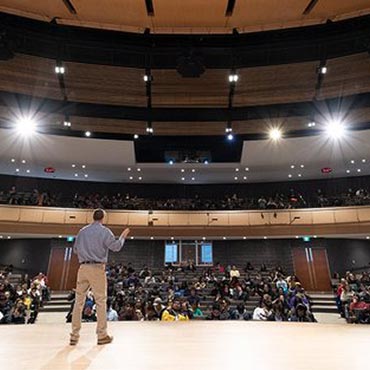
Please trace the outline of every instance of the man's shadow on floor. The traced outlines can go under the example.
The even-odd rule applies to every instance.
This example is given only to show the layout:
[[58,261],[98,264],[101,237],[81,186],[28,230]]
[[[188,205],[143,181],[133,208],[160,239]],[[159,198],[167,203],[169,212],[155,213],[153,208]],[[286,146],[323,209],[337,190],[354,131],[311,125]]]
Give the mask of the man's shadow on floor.
[[80,356],[76,359],[72,361],[68,361],[68,356],[73,353],[77,347],[68,345],[62,349],[51,359],[45,365],[40,368],[42,370],[76,369],[80,370],[84,370],[88,368],[99,353],[103,350],[104,346],[95,346],[85,353]]

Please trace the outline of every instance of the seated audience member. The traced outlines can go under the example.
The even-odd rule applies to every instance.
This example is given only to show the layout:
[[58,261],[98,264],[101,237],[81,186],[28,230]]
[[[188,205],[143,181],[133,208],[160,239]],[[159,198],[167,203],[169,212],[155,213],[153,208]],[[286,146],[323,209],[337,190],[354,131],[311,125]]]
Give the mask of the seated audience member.
[[240,274],[239,269],[238,271],[235,265],[233,265],[230,271],[230,279],[232,279],[234,277],[239,278],[240,276]]
[[237,305],[236,309],[232,310],[230,317],[231,320],[250,320],[252,317],[252,315],[248,312],[247,311],[244,304],[242,303]]
[[360,299],[359,295],[355,294],[352,296],[352,300],[349,306],[348,312],[348,316],[347,321],[350,323],[370,323],[370,304]]
[[182,303],[179,299],[175,298],[172,302],[171,306],[163,311],[161,320],[164,321],[188,321],[189,319],[189,315],[188,317],[187,313],[182,312]]
[[107,321],[118,321],[118,315],[117,311],[112,308],[112,303],[110,299],[108,299],[107,302]]
[[261,300],[259,307],[256,307],[253,313],[253,320],[264,321],[270,320],[272,316],[273,312],[272,311],[272,303],[271,298],[268,294],[264,294]]
[[155,313],[156,318],[159,320],[163,319],[162,318],[162,315],[165,310],[166,310],[166,306],[163,303],[162,299],[158,297],[156,298],[155,298],[153,302],[153,306]]
[[303,304],[298,304],[293,313],[293,310],[289,318],[289,321],[294,322],[316,322],[316,320],[311,312],[308,311],[307,307]]

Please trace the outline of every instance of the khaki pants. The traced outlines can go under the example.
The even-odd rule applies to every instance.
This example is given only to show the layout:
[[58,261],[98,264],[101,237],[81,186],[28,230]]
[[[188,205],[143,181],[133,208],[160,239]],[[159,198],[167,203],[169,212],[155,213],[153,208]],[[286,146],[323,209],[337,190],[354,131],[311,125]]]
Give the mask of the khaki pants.
[[87,293],[90,287],[93,292],[95,300],[97,312],[97,328],[96,332],[99,340],[107,335],[107,321],[106,316],[107,308],[106,304],[107,296],[107,282],[105,270],[105,264],[81,264],[78,272],[76,288],[76,297],[72,317],[72,328],[71,339],[78,339],[81,326],[81,318]]

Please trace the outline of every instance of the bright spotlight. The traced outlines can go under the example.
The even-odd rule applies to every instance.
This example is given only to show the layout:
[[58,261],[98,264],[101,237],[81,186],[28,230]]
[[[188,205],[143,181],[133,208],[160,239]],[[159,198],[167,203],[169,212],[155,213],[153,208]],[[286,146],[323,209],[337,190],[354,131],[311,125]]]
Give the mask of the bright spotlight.
[[232,141],[234,138],[233,134],[229,133],[227,136],[227,139],[230,141]]
[[23,117],[19,119],[18,119],[16,123],[16,129],[19,134],[26,137],[32,136],[35,133],[36,129],[36,125],[34,121],[31,118],[27,117]]
[[274,128],[270,130],[269,135],[270,139],[274,140],[278,140],[281,139],[282,135],[281,130],[278,129],[278,128]]
[[332,120],[327,124],[325,129],[328,136],[333,139],[340,139],[345,133],[345,128],[344,123],[339,120],[334,120],[336,119]]
[[91,132],[90,131],[86,131],[85,134],[86,137],[91,137]]
[[174,163],[173,159],[172,161],[171,159],[169,162],[170,165],[173,165]]

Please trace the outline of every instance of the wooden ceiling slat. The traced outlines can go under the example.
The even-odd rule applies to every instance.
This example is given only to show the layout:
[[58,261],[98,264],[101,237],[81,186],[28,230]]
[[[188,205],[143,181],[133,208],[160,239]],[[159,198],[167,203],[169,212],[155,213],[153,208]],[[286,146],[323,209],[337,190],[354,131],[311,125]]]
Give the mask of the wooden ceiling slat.
[[207,1],[193,0],[163,0],[154,2],[155,16],[149,18],[146,12],[144,0],[110,0],[105,2],[100,0],[78,0],[73,2],[78,15],[70,14],[62,1],[38,0],[1,0],[0,11],[6,12],[48,21],[58,15],[60,23],[79,26],[118,30],[141,33],[147,26],[155,33],[230,33],[235,26],[241,32],[249,32],[292,27],[324,23],[328,19],[336,20],[370,13],[370,5],[368,0],[325,0],[319,1],[315,8],[307,16],[301,16],[308,3],[308,0],[259,0],[237,1],[232,17],[225,17],[226,0],[212,0],[212,7]]

